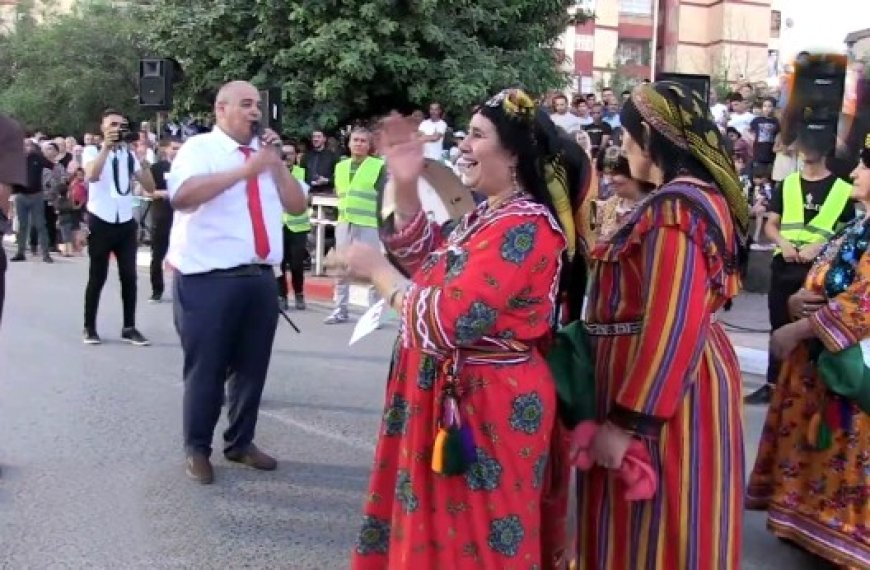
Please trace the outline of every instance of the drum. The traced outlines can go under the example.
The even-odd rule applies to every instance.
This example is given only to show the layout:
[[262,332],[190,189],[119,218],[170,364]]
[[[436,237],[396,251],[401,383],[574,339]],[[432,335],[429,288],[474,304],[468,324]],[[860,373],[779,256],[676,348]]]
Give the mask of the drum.
[[[440,223],[459,220],[463,215],[474,209],[475,203],[471,190],[464,186],[459,178],[450,167],[436,160],[427,159],[418,186],[418,191],[423,209],[431,220]],[[388,182],[384,189],[383,195],[379,196],[378,213],[379,224],[382,228],[385,223],[394,213],[396,209],[395,185]]]
[[[429,219],[441,224],[451,221],[457,221],[465,214],[473,210],[476,205],[472,191],[463,185],[460,179],[449,166],[436,160],[426,159],[423,172],[418,184],[418,191],[423,209]],[[395,186],[388,181],[383,192],[378,195],[378,222],[381,229],[390,220],[396,210],[396,201]],[[410,277],[394,257],[388,251],[387,258],[404,276]]]

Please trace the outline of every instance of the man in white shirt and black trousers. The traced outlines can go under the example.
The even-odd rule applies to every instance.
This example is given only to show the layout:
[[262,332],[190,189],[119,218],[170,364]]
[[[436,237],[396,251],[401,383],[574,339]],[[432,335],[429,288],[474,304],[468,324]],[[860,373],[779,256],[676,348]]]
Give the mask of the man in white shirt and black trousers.
[[134,180],[138,180],[146,192],[151,193],[155,188],[149,165],[140,163],[131,144],[139,134],[130,132],[128,119],[115,110],[106,110],[102,116],[103,143],[99,149],[95,146],[86,147],[83,152],[82,161],[88,183],[88,251],[90,260],[89,277],[85,293],[84,340],[85,344],[100,344],[101,340],[97,332],[96,321],[101,292],[107,278],[111,253],[116,257],[120,279],[123,310],[122,339],[137,346],[145,346],[151,343],[135,328],[137,289],[137,241],[138,227],[133,215],[134,204],[133,187]]
[[216,127],[210,132],[189,138],[178,152],[166,181],[174,214],[168,260],[176,270],[173,286],[175,323],[184,353],[183,430],[187,475],[199,483],[210,484],[214,476],[210,459],[211,445],[226,388],[229,427],[223,434],[225,458],[260,470],[275,470],[278,461],[258,449],[253,441],[262,391],[265,383],[279,314],[277,285],[272,269],[283,260],[282,213],[301,214],[308,209],[304,192],[282,161],[279,136],[269,129],[256,136],[261,117],[259,92],[251,83],[236,81],[221,87],[215,102]]

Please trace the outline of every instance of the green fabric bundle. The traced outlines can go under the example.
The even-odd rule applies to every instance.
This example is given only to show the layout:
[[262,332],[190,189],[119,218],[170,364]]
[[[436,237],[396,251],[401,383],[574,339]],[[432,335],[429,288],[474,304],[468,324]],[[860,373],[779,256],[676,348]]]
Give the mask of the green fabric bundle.
[[556,384],[559,416],[566,427],[570,430],[583,421],[595,419],[596,398],[595,393],[594,364],[590,344],[582,321],[574,321],[556,332],[553,345],[547,355],[547,360]]
[[818,370],[821,378],[828,388],[834,393],[854,401],[864,413],[870,414],[870,339],[865,339],[859,343],[839,352],[835,353],[825,350],[821,353],[818,359]]

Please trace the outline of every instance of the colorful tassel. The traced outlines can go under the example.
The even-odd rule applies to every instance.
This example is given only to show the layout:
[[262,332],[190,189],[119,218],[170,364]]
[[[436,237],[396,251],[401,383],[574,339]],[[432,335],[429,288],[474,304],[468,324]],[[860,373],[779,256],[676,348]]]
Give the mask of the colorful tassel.
[[814,448],[818,448],[818,443],[819,427],[821,423],[821,414],[817,412],[810,419],[807,431],[807,441],[810,446]]
[[476,450],[471,429],[461,421],[459,406],[457,399],[452,395],[446,395],[443,401],[442,415],[438,431],[433,448],[432,461],[432,471],[445,475],[463,475],[477,459]]
[[435,441],[433,449],[431,466],[433,471],[440,473],[443,471],[444,465],[444,451],[447,435],[447,431],[443,429],[439,429]]
[[817,449],[822,450],[826,450],[830,448],[832,444],[832,435],[830,427],[826,422],[822,421],[819,426]]

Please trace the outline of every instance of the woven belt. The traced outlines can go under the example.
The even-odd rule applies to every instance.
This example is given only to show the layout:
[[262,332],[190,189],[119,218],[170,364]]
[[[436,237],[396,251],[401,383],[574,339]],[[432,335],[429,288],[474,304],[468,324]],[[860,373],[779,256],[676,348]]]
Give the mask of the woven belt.
[[642,321],[634,321],[630,322],[606,323],[585,323],[584,327],[588,335],[593,336],[622,336],[639,334],[642,329]]

